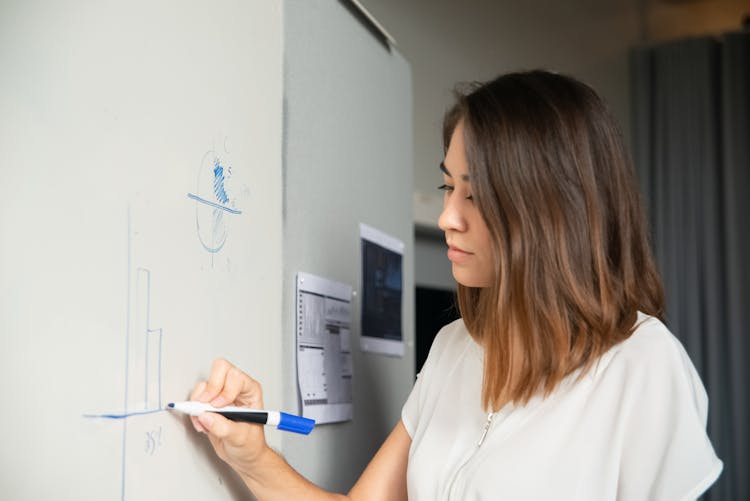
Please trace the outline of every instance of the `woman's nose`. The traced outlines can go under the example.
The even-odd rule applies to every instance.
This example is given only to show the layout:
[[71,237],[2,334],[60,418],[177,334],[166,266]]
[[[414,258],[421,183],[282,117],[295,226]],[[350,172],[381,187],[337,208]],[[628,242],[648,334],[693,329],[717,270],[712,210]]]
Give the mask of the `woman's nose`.
[[438,221],[438,225],[441,230],[445,232],[450,231],[466,231],[466,221],[462,212],[461,201],[459,198],[453,195],[447,195],[444,201],[443,210],[440,215]]

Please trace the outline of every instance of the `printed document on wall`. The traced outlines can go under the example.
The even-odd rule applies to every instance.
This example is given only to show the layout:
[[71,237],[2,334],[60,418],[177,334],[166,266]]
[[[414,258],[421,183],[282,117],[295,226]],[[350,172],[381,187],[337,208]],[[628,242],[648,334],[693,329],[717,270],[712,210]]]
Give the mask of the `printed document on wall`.
[[297,372],[303,417],[315,419],[318,424],[350,420],[352,416],[352,365],[351,342],[351,286],[299,271],[297,275],[296,320]]

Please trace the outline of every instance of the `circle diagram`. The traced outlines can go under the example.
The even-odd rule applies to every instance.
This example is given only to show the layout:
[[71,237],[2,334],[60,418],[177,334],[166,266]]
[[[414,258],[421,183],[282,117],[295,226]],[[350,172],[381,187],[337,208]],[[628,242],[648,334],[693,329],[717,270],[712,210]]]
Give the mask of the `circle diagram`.
[[225,244],[229,233],[228,218],[241,213],[241,211],[235,208],[228,181],[231,177],[231,166],[216,151],[212,150],[203,155],[199,169],[195,193],[188,193],[188,197],[196,201],[196,223],[198,238],[204,249],[211,253],[218,253]]

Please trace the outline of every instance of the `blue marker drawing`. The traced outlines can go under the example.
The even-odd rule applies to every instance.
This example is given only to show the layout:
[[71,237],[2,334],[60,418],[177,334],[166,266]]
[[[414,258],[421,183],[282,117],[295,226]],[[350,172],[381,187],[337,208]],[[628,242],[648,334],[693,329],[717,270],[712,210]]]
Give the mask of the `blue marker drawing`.
[[162,409],[162,355],[164,331],[151,325],[151,270],[141,267],[136,267],[133,281],[129,272],[128,289],[128,324],[126,336],[126,353],[125,398],[123,415],[133,413],[138,414]]
[[[131,315],[131,301],[132,275],[131,271],[132,263],[132,238],[131,215],[130,206],[128,206],[127,219],[127,240],[128,244],[127,253],[127,298],[126,315],[125,344],[125,377],[124,400],[123,409],[127,410],[128,404],[128,395],[129,387],[128,376],[129,372]],[[121,466],[121,501],[125,501],[126,473],[127,429],[127,420],[122,420],[122,443]]]
[[227,204],[229,200],[224,187],[224,170],[223,166],[221,166],[219,158],[214,159],[214,192],[216,196],[217,200],[223,204]]
[[243,211],[224,206],[217,203],[206,200],[192,193],[188,193],[187,196],[192,199],[202,204],[213,207],[217,209],[225,211],[232,214],[241,214]]
[[[95,414],[87,417],[119,421],[123,422],[121,481],[121,501],[125,501],[127,490],[137,489],[138,473],[128,473],[129,458],[137,460],[142,452],[134,446],[133,439],[128,437],[128,431],[135,432],[137,437],[145,431],[140,418],[163,412],[162,397],[163,377],[162,357],[164,338],[164,328],[152,326],[152,271],[146,267],[135,266],[132,249],[134,232],[128,215],[128,290],[126,344],[124,409],[122,413]],[[148,454],[153,455],[155,451],[155,444]],[[140,423],[131,422],[132,418],[138,419]],[[147,438],[152,431],[146,431]]]
[[231,195],[231,186],[227,182],[231,177],[231,166],[215,151],[211,150],[204,154],[198,173],[196,191],[187,194],[188,198],[196,201],[196,227],[199,240],[204,250],[212,254],[218,253],[226,243],[229,233],[229,220],[224,216],[239,215],[242,211],[233,207],[234,201]]
[[141,420],[137,425],[129,419],[161,413],[166,411],[162,404],[162,358],[164,329],[152,327],[151,314],[151,270],[133,266],[133,237],[134,233],[131,222],[130,206],[128,207],[127,218],[127,299],[125,325],[125,354],[124,393],[122,412],[83,414],[82,418],[112,420],[122,422],[121,455],[120,500],[125,501],[128,482],[128,456],[139,455],[138,448],[133,449],[132,439],[128,440],[128,432],[139,434],[145,432],[148,447],[146,451],[149,455],[154,455],[158,448],[162,446],[161,427],[145,431]]
[[135,416],[145,415],[158,413],[162,412],[166,412],[166,409],[155,409],[153,410],[141,411],[137,411],[126,413],[116,414],[84,414],[82,417],[92,419],[111,419],[116,420],[123,419]]

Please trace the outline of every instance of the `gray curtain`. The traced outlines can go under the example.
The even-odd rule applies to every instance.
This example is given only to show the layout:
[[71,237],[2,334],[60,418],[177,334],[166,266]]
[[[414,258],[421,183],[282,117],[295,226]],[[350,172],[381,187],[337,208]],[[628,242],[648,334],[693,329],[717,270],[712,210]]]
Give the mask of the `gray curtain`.
[[713,501],[750,500],[750,437],[747,432],[750,421],[750,242],[750,32],[745,31],[716,38],[691,39],[635,49],[631,53],[634,157],[651,224],[653,245],[664,281],[667,298],[666,321],[671,330],[682,342],[701,375],[709,396],[709,435],[718,455],[724,462],[724,472],[702,499]]

